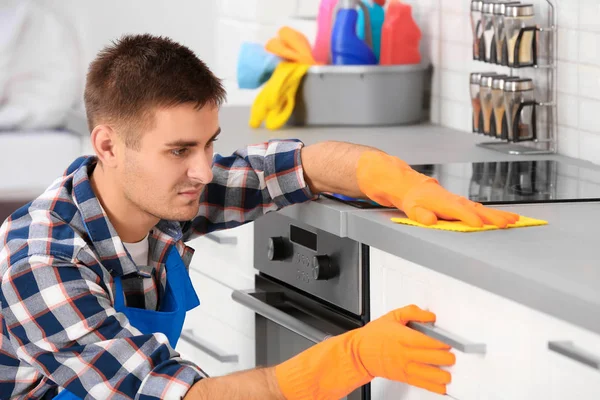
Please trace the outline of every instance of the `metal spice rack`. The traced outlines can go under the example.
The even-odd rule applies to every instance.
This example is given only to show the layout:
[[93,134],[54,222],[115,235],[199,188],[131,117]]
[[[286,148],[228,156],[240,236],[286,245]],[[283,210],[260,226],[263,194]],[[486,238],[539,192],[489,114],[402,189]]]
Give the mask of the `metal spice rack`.
[[[521,28],[519,39],[525,30],[534,31],[533,48],[534,65],[523,67],[505,67],[510,69],[509,77],[515,77],[515,70],[532,67],[534,71],[545,71],[547,85],[545,91],[545,101],[538,101],[538,98],[533,104],[533,122],[536,126],[541,125],[545,134],[541,138],[536,133],[533,140],[510,140],[506,138],[494,138],[494,141],[477,143],[477,146],[513,155],[552,154],[556,154],[558,145],[557,140],[558,133],[557,120],[557,51],[558,29],[556,9],[553,0],[545,0],[548,5],[548,22],[546,27],[537,27]],[[547,65],[538,65],[537,51],[540,34],[547,35],[546,45]],[[535,112],[536,106],[546,110],[543,114],[543,124],[539,124],[540,116]],[[519,49],[515,47],[515,55]]]

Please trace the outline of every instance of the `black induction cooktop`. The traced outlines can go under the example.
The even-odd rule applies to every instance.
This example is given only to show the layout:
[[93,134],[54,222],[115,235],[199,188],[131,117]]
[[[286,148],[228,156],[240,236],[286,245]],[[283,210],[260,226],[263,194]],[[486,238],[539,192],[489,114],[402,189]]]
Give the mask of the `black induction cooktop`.
[[[600,201],[600,171],[551,160],[535,160],[531,161],[513,161],[411,165],[415,170],[437,179],[441,185],[452,192],[484,204],[514,204],[568,202]],[[358,208],[382,208],[382,206],[370,201],[358,200],[335,194],[326,194],[326,196]]]

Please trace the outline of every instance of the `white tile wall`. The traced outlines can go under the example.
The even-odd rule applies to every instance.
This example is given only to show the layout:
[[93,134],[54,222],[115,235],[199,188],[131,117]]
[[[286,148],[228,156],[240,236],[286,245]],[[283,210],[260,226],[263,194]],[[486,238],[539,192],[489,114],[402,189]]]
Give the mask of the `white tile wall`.
[[580,29],[579,24],[579,19],[580,9],[589,8],[589,5],[585,6],[581,5],[585,2],[589,4],[595,2],[595,0],[588,1],[584,0],[557,0],[555,4],[557,6],[558,16],[558,23],[559,27],[570,29]]
[[[553,0],[556,6],[559,30],[558,35],[558,115],[559,153],[600,163],[600,120],[597,116],[600,112],[600,0]],[[471,71],[492,69],[500,72],[504,69],[471,60],[470,0],[403,0],[413,6],[414,15],[421,27],[423,35],[422,51],[424,60],[434,66],[430,115],[432,122],[466,131],[471,130],[470,103],[468,95],[468,75]],[[253,91],[238,91],[235,82],[235,64],[231,63],[231,59],[237,59],[237,50],[242,42],[248,40],[265,41],[275,33],[278,27],[288,24],[299,29],[312,41],[316,34],[316,17],[320,0],[221,0],[217,25],[217,44],[216,53],[218,73],[224,77],[228,88],[230,103],[250,103],[255,95]],[[535,5],[537,10],[545,14],[547,9],[546,0],[527,0]]]
[[579,104],[580,98],[576,95],[571,95],[563,93],[558,93],[558,104],[557,108],[558,112],[558,120],[562,126],[578,129],[579,125]]
[[600,63],[600,50],[598,46],[600,34],[591,32],[581,31],[579,37],[579,62],[588,64],[599,65]]
[[[600,0],[554,0],[558,17],[558,96],[558,147],[561,154],[585,159],[600,164],[600,120],[597,116],[600,112]],[[429,18],[440,21],[440,31],[430,30],[424,40],[430,41],[430,51],[435,54],[437,45],[440,58],[432,61],[435,70],[431,106],[432,121],[442,125],[467,131],[471,129],[468,114],[465,110],[471,110],[467,94],[468,86],[468,73],[477,70],[499,69],[470,59],[470,49],[471,39],[469,19],[469,10],[470,0],[438,0],[435,6],[430,5],[436,0],[429,0]],[[544,14],[547,9],[546,0],[529,0]],[[461,89],[463,93],[449,93]],[[421,14],[421,21],[428,18]]]
[[581,98],[579,105],[579,129],[590,132],[598,133],[600,134],[598,118],[598,114],[600,111],[600,101],[585,98]]
[[600,14],[600,3],[596,0],[579,0],[579,10],[580,14],[579,19],[579,25],[580,29],[587,31],[596,32],[600,32],[600,26],[599,22]]
[[581,64],[578,69],[579,77],[579,83],[578,81],[579,89],[579,94],[580,96],[598,100],[600,100],[600,67],[598,66]]
[[[560,150],[560,152],[566,156],[578,158],[580,157],[580,145],[581,137],[580,132],[576,129],[564,126],[559,126],[558,133],[558,147]],[[590,135],[597,136],[592,134]]]
[[557,85],[559,93],[575,94],[579,94],[579,81],[578,64],[574,63],[566,62],[558,60],[558,65],[557,72],[558,74]]
[[[600,135],[596,133],[592,133],[581,129],[579,139],[579,147],[580,157],[588,160],[597,164],[600,164]],[[600,103],[596,104],[600,106]]]
[[579,40],[580,32],[577,30],[562,28],[559,27],[558,32],[558,36],[560,40],[558,42],[558,59],[562,61],[572,62],[579,63]]
[[282,17],[286,17],[291,15],[296,11],[297,7],[296,1],[292,0],[275,1],[271,0],[218,0],[219,16],[258,24],[273,25],[278,23]]

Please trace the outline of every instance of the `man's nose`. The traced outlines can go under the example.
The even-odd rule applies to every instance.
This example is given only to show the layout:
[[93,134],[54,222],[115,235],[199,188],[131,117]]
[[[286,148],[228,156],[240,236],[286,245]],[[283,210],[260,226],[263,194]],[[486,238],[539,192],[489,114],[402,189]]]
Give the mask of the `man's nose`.
[[207,157],[203,155],[194,160],[194,164],[189,168],[188,173],[189,178],[204,185],[205,185],[211,182],[213,178],[212,167],[212,160]]

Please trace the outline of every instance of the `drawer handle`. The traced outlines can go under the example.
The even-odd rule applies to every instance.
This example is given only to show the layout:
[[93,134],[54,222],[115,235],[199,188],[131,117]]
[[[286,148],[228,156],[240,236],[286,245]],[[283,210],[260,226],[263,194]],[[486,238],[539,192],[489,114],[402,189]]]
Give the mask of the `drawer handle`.
[[188,329],[182,331],[180,338],[218,361],[224,363],[237,363],[239,359],[238,355],[234,354],[224,354],[216,349],[203,339],[199,338],[193,334],[192,330]]
[[461,352],[469,354],[486,354],[486,344],[482,343],[477,343],[471,342],[463,338],[442,329],[430,323],[420,323],[412,321],[407,324],[407,326],[444,343]]
[[314,343],[322,342],[332,336],[328,333],[320,330],[266,303],[254,296],[278,294],[273,292],[261,292],[253,290],[242,291],[238,290],[234,290],[232,294],[232,299],[265,318],[277,324],[282,326]]
[[233,236],[224,236],[218,235],[211,233],[209,233],[204,235],[204,237],[219,244],[227,244],[236,245],[237,243],[237,237]]
[[547,343],[550,350],[565,356],[571,359],[596,369],[600,370],[600,357],[596,356],[585,350],[574,345],[573,341],[551,341]]

